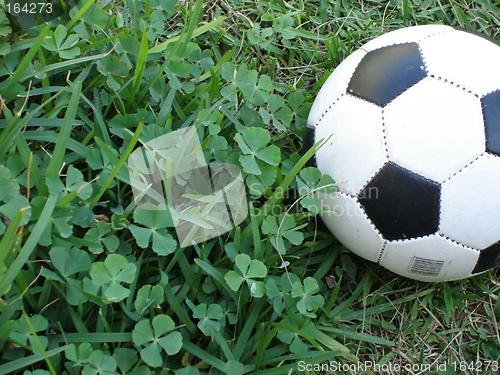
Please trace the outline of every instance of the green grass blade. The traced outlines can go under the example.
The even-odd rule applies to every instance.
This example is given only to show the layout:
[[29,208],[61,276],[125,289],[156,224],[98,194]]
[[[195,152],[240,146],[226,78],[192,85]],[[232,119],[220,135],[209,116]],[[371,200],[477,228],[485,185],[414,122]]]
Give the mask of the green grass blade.
[[0,325],[0,351],[1,353],[4,347],[4,346],[7,341],[7,339],[12,331],[13,331],[15,326],[15,322],[14,320],[10,320],[5,323],[6,324]]
[[[48,65],[43,67],[39,70],[37,74],[47,73],[53,71],[58,70],[65,71],[69,70],[69,66],[70,67],[86,62],[97,60],[107,56],[110,52],[96,55],[88,56],[60,62]],[[20,77],[19,82],[22,82],[27,79],[33,77],[34,72],[23,72],[24,74]]]
[[[20,245],[21,236],[18,230],[21,227],[25,213],[25,210],[19,210],[14,217],[7,228],[6,232],[4,233],[0,242],[0,265],[11,258],[17,254],[16,248]],[[7,266],[9,264],[4,264]]]
[[3,113],[5,116],[7,124],[0,134],[0,160],[4,160],[3,159],[10,148],[16,137],[24,126],[30,122],[49,102],[53,100],[67,90],[65,88],[41,104],[33,110],[24,118],[20,119],[20,115],[16,114],[17,115],[12,114],[7,108],[3,108]]
[[[18,135],[18,138],[25,140],[29,140],[43,142],[49,142],[57,144],[58,140],[58,135],[56,132],[47,130],[43,130],[39,131],[25,131],[22,135]],[[90,150],[89,148],[83,145],[77,141],[71,138],[68,139],[67,149],[75,152],[83,158],[85,158]],[[16,137],[16,142],[18,140]],[[18,145],[18,150],[20,148]],[[27,145],[25,141],[26,147]]]
[[44,360],[44,355],[49,358],[58,354],[67,349],[68,345],[66,345],[61,347],[47,351],[43,354],[36,354],[14,360],[0,366],[0,375],[11,374],[18,370],[22,369],[35,363]]
[[137,60],[134,73],[134,79],[131,90],[130,95],[128,99],[128,106],[130,109],[134,103],[135,105],[136,95],[140,86],[144,73],[146,65],[148,54],[148,41],[146,33],[146,28],[143,32],[139,53],[137,57]]
[[7,270],[4,276],[0,280],[0,293],[5,290],[10,285],[24,265],[28,261],[31,254],[37,246],[38,242],[50,221],[51,220],[51,216],[55,207],[57,196],[53,195],[50,195],[46,202],[38,221],[34,227],[30,235],[19,253],[17,257]]
[[184,340],[183,344],[183,348],[197,357],[201,359],[210,365],[216,368],[225,373],[225,363],[216,357],[202,349],[197,345],[186,340]]
[[341,316],[343,320],[349,321],[356,320],[362,320],[369,316],[389,311],[393,311],[395,306],[399,304],[405,303],[425,296],[434,291],[431,289],[427,289],[405,296],[393,301],[381,304],[376,305],[362,310],[356,311],[349,311],[343,314],[331,314],[331,317],[337,316]]
[[105,332],[87,333],[83,332],[81,333],[67,333],[59,335],[55,338],[60,342],[71,343],[82,343],[86,342],[91,343],[109,343],[132,342],[132,332]]
[[362,341],[376,344],[378,345],[393,346],[395,345],[394,341],[375,336],[365,333],[361,332],[357,332],[349,329],[344,329],[333,327],[321,327],[320,330],[323,331],[330,332],[334,334],[339,337],[356,341]]
[[47,24],[41,31],[35,41],[21,61],[13,75],[6,81],[5,87],[0,87],[0,91],[6,102],[7,103],[15,98],[16,94],[9,92],[11,88],[21,81],[22,81],[21,77],[25,74],[26,71],[45,38],[47,33],[50,29],[50,24]]
[[234,347],[234,355],[236,360],[240,360],[244,353],[248,341],[253,333],[253,330],[256,325],[262,309],[266,301],[263,297],[253,304],[253,306],[247,316],[247,318]]
[[[220,25],[227,17],[220,17],[215,20],[195,29],[192,34],[192,38],[194,38],[205,33],[210,30]],[[149,54],[154,53],[161,52],[165,50],[170,43],[176,42],[181,39],[182,35],[179,35],[157,45],[149,50]]]
[[33,154],[27,143],[27,138],[22,135],[24,134],[18,133],[14,140],[19,154],[21,157],[28,171],[31,180],[34,181],[35,187],[40,191],[43,187],[43,178],[38,165],[34,161]]
[[171,289],[169,285],[167,285],[164,290],[165,296],[170,306],[169,306],[177,316],[182,324],[184,324],[191,334],[194,334],[199,330],[186,313],[174,293]]
[[136,144],[139,138],[143,128],[144,120],[141,120],[138,125],[134,134],[124,153],[115,166],[113,170],[101,187],[99,193],[93,198],[93,202],[97,203],[102,196],[106,191],[109,186],[118,173],[126,163]]
[[70,30],[75,23],[86,13],[95,2],[95,0],[88,0],[79,10],[65,26],[67,30]]
[[[63,123],[62,123],[52,156],[47,168],[46,175],[49,176],[58,176],[63,163],[69,140],[71,135],[72,125],[75,119],[78,108],[78,104],[80,97],[82,85],[82,81],[78,81],[74,86],[72,94],[65,114]],[[48,190],[46,186],[41,193],[45,195]]]
[[29,328],[30,331],[38,349],[41,353],[40,353],[45,361],[52,375],[56,375],[56,373],[47,353],[44,348],[36,332],[36,331],[27,315],[24,311],[23,316],[24,320]]
[[102,110],[102,106],[100,102],[100,98],[97,94],[94,99],[96,103],[94,103],[90,100],[84,95],[82,95],[82,98],[92,110],[94,116],[93,121],[89,123],[89,126],[93,126],[94,131],[96,136],[102,139],[107,145],[112,146],[112,144],[108,129],[103,116]]

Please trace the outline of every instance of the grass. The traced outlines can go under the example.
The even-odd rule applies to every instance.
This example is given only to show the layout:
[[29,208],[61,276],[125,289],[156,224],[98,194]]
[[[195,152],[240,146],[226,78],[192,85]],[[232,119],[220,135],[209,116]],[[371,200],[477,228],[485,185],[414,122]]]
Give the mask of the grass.
[[[499,2],[419,0],[388,1],[271,0],[265,1],[232,0],[200,1],[152,0],[83,1],[59,18],[30,29],[0,13],[0,292],[0,374],[233,374],[355,374],[360,365],[372,364],[365,373],[452,374],[496,374],[500,357],[500,276],[498,268],[468,280],[445,283],[425,283],[405,280],[351,254],[335,240],[306,201],[314,191],[331,182],[313,168],[304,168],[314,149],[302,156],[302,140],[308,111],[327,74],[364,43],[385,32],[411,25],[437,23],[470,28],[500,41]],[[126,164],[132,150],[159,136],[193,124],[197,129],[208,161],[241,165],[251,206],[248,218],[238,227],[221,236],[184,249],[178,246],[172,221],[164,214],[153,214],[135,206]]]

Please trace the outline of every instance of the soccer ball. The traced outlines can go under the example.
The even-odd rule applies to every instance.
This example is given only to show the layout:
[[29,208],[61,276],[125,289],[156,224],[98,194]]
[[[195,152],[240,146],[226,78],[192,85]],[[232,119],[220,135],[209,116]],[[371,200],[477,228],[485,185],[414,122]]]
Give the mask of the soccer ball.
[[385,34],[369,42],[345,59],[328,78],[315,99],[307,121],[306,144],[327,140],[315,155],[315,162],[321,172],[332,177],[339,186],[336,194],[318,194],[324,210],[322,217],[327,227],[342,244],[353,252],[402,276],[423,281],[443,281],[467,278],[500,264],[500,44],[478,33],[442,25],[429,25],[405,28]]

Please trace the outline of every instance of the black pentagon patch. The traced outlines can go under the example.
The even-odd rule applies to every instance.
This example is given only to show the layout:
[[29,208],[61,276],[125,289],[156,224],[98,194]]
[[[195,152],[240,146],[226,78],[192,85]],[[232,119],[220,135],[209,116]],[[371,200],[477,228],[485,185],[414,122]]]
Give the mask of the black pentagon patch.
[[485,271],[496,266],[500,265],[500,241],[482,250],[481,249],[478,260],[474,269],[472,272],[473,274]]
[[[315,143],[315,128],[306,127],[304,135],[303,148],[302,154],[305,154]],[[316,167],[316,159],[314,154],[306,163],[307,168],[308,167]]]
[[497,91],[484,96],[481,100],[486,136],[486,150],[500,156],[500,91]]
[[359,200],[368,216],[386,239],[391,240],[397,240],[420,237],[431,234],[437,231],[439,219],[440,184],[424,178],[389,161],[378,173],[359,195]]
[[420,53],[417,43],[406,43],[389,46],[377,49],[366,54],[360,62],[352,77],[347,89],[349,93],[379,105],[383,107],[399,95],[422,79],[427,75],[424,62]]

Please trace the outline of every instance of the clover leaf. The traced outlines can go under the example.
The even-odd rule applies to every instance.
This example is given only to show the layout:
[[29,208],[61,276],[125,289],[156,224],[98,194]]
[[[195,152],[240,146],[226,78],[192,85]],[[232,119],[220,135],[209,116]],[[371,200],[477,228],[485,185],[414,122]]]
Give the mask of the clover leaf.
[[65,183],[63,183],[58,175],[48,175],[46,178],[46,184],[48,189],[50,193],[54,194],[58,194],[62,192],[67,193],[75,191],[77,192],[78,197],[84,200],[88,199],[92,194],[93,190],[91,185],[85,181],[84,177],[81,171],[80,171],[70,164],[67,169]]
[[92,186],[84,180],[83,173],[76,168],[70,165],[67,171],[65,185],[66,183],[66,190],[69,192],[76,190],[78,190],[78,197],[84,200],[89,199],[93,192]]
[[41,369],[38,369],[33,371],[25,370],[23,374],[24,375],[51,375],[49,371]]
[[41,350],[45,350],[48,345],[48,337],[44,335],[38,335],[35,333],[39,332],[46,331],[49,325],[47,319],[41,315],[35,314],[30,317],[26,315],[21,316],[15,323],[14,328],[9,337],[13,342],[22,346],[30,345],[35,354],[40,354]]
[[199,370],[196,367],[188,366],[180,369],[175,372],[175,375],[200,375],[200,374]]
[[276,166],[281,162],[281,153],[279,148],[275,145],[265,146],[270,142],[271,138],[268,131],[262,128],[254,127],[246,128],[243,133],[236,133],[235,138],[242,153],[239,157],[239,161],[242,167],[243,171],[249,174],[247,178],[247,185],[250,189],[250,193],[254,195],[260,195],[266,186],[272,185],[277,176],[277,170]]
[[[323,208],[321,202],[321,197],[327,195],[334,194],[336,191],[336,186],[334,186],[334,181],[329,175],[323,175],[316,167],[309,167],[302,170],[296,178],[296,180],[298,191],[301,196],[300,203],[303,207],[314,213],[319,213]],[[320,198],[318,201],[318,195]]]
[[144,227],[133,224],[128,227],[136,240],[139,247],[143,248],[147,248],[152,241],[152,249],[159,255],[168,255],[174,252],[177,247],[177,242],[167,231],[166,227],[172,227],[173,223],[169,212],[164,210],[148,210],[137,208],[134,212],[134,221],[147,227]]
[[270,165],[277,166],[281,160],[280,149],[275,145],[265,146],[270,142],[271,138],[269,132],[262,128],[252,127],[246,129],[242,134],[238,133],[235,135],[235,139],[243,153],[239,159],[244,171],[251,174],[258,175],[262,174],[261,168],[267,164]]
[[119,368],[123,374],[127,374],[132,367],[137,361],[137,351],[133,349],[129,348],[116,348],[113,353],[113,357],[116,361]]
[[236,80],[236,85],[240,90],[246,100],[255,106],[259,106],[267,102],[273,87],[272,79],[268,76],[264,75],[259,76],[259,72],[256,70],[249,70],[246,65],[242,65],[237,69]]
[[102,286],[103,296],[111,302],[118,302],[124,299],[130,294],[130,290],[124,287],[122,283],[130,284],[135,278],[137,267],[134,263],[129,263],[124,256],[117,254],[109,254],[103,262],[94,263],[90,271],[90,275],[93,283],[98,286]]
[[104,221],[98,221],[94,228],[89,229],[89,231],[85,234],[84,239],[95,244],[93,246],[89,246],[89,250],[95,253],[102,253],[105,249],[110,252],[115,252],[119,245],[119,239],[114,234],[112,228],[110,224]]
[[292,297],[301,299],[297,303],[297,308],[301,314],[310,317],[315,318],[316,316],[314,313],[310,313],[310,311],[314,311],[322,307],[324,303],[324,299],[322,295],[315,295],[319,290],[318,282],[313,277],[308,277],[302,282],[298,281],[293,284],[292,291]]
[[115,359],[111,356],[107,354],[100,350],[94,350],[88,358],[88,365],[85,366],[82,371],[82,375],[120,375],[116,371],[117,367],[117,363]]
[[86,363],[88,363],[88,359],[93,350],[92,346],[88,343],[81,343],[77,348],[75,344],[71,343],[65,351],[66,358],[70,361],[75,362],[74,366],[82,366]]
[[222,309],[224,317],[221,321],[222,326],[225,328],[226,324],[232,325],[236,324],[238,320],[237,309],[236,305],[233,301],[223,300],[219,304]]
[[272,278],[266,281],[266,294],[268,298],[272,304],[275,311],[279,314],[281,314],[283,310],[290,311],[293,307],[294,311],[292,312],[296,312],[296,299],[291,296],[292,284],[299,281],[298,276],[293,273],[288,274],[284,274],[279,278]]
[[207,307],[206,303],[202,303],[196,306],[192,302],[188,300],[187,302],[193,312],[193,317],[200,320],[197,325],[200,330],[207,336],[211,336],[216,334],[221,329],[221,325],[220,321],[224,318],[224,313],[221,306],[217,304],[211,304]]
[[259,113],[266,124],[271,123],[274,127],[280,131],[285,131],[289,127],[292,122],[293,118],[293,113],[292,111],[285,102],[285,101],[281,96],[277,95],[271,95],[268,99],[268,104],[267,108],[261,107]]
[[238,254],[235,259],[236,267],[239,272],[234,271],[230,271],[224,276],[227,283],[232,290],[237,291],[243,282],[246,282],[250,289],[252,296],[259,298],[265,294],[265,284],[261,281],[253,280],[257,278],[264,278],[267,274],[267,268],[264,263],[258,260],[253,260],[246,254]]
[[283,213],[277,218],[273,216],[269,216],[265,218],[262,224],[262,233],[271,235],[271,243],[276,250],[282,254],[285,254],[287,249],[291,247],[291,244],[296,245],[301,244],[304,239],[304,234],[299,230],[308,224],[297,225],[294,217],[285,213]]
[[79,272],[88,271],[91,267],[91,261],[90,257],[87,252],[79,249],[75,248],[53,247],[49,252],[52,263],[62,276],[66,278],[70,276]]
[[226,374],[237,375],[242,375],[244,372],[244,366],[241,362],[233,360],[229,360],[225,365],[225,372]]
[[76,44],[78,43],[79,39],[78,35],[74,34],[67,35],[67,28],[63,25],[59,25],[53,33],[50,33],[48,37],[42,43],[43,47],[50,51],[59,53],[59,56],[63,59],[72,59],[76,57],[80,52],[80,48]]
[[148,284],[140,288],[137,295],[134,305],[136,310],[138,314],[143,315],[148,307],[152,305],[157,305],[161,304],[164,300],[164,294],[163,289],[161,285],[156,285],[152,286]]
[[162,315],[155,316],[151,322],[149,319],[142,320],[136,324],[132,334],[134,344],[140,347],[140,356],[149,366],[156,367],[160,367],[163,362],[162,351],[164,351],[169,355],[173,355],[179,352],[182,347],[182,336],[180,332],[173,330],[176,328],[173,320],[167,315]]
[[310,111],[311,106],[310,102],[306,100],[306,96],[304,95],[303,90],[298,90],[287,96],[288,104],[293,112],[293,118],[292,122],[297,130],[301,130],[305,129],[306,125],[306,120]]
[[283,342],[290,345],[290,351],[293,353],[300,353],[307,352],[307,345],[303,343],[297,333],[288,329],[278,328],[277,337]]
[[311,326],[310,321],[305,320],[303,317],[297,314],[292,314],[284,319],[285,324],[295,327],[300,331],[293,331],[285,328],[279,327],[277,333],[277,337],[283,342],[290,345],[289,348],[292,353],[302,353],[307,352],[308,348],[306,344],[301,340],[301,336],[299,332],[304,332],[308,329],[314,328],[314,325]]

